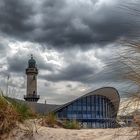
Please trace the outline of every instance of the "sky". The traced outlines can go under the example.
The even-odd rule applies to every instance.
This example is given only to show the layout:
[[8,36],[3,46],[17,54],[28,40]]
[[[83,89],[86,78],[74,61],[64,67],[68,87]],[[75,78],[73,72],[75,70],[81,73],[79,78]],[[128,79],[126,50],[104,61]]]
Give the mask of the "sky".
[[136,38],[139,31],[139,18],[136,12],[140,6],[140,2],[137,0],[115,0],[41,0],[0,0],[0,7],[1,10],[0,15],[0,86],[4,93],[7,91],[7,84],[8,86],[8,95],[15,98],[23,99],[23,97],[26,93],[26,79],[25,70],[27,67],[31,54],[33,54],[35,60],[36,60],[39,71],[38,80],[38,93],[41,97],[40,102],[48,101],[46,103],[62,104],[72,100],[88,92],[104,86],[114,86],[122,95],[123,89],[128,89],[128,81],[119,81],[118,78],[124,71],[120,68],[119,62],[114,61],[112,67],[107,67],[107,64],[114,59],[114,58],[123,48],[122,44],[120,44],[119,40],[124,39],[132,39]]

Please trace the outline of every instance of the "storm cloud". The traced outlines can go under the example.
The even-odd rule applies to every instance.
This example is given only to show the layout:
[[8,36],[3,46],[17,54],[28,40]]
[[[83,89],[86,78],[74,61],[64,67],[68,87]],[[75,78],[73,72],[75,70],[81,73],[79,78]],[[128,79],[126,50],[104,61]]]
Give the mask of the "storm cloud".
[[55,81],[53,82],[64,81],[77,81],[84,82],[88,76],[93,75],[95,73],[96,69],[95,67],[91,66],[90,65],[85,63],[79,62],[80,63],[76,63],[70,64],[66,67],[57,73],[56,74],[54,73],[55,74],[46,75],[46,79],[49,81]]
[[[134,39],[139,33],[139,16],[136,10],[139,9],[140,3],[138,0],[134,1],[120,0],[61,0],[35,0],[37,1],[29,0],[0,0],[0,7],[1,10],[0,15],[0,79],[1,77],[0,86],[5,90],[6,80],[10,74],[9,84],[9,88],[16,88],[16,97],[21,98],[26,94],[26,79],[25,70],[32,53],[39,69],[38,84],[38,92],[41,96],[41,103],[46,99],[50,103],[54,102],[58,103],[67,101],[67,98],[72,99],[82,94],[82,91],[85,91],[91,88],[94,89],[104,86],[109,86],[112,82],[114,87],[121,88],[120,83],[116,80],[123,74],[123,70],[118,62],[114,62],[111,67],[107,67],[107,64],[114,59],[113,58],[122,47],[117,41],[121,39]],[[63,97],[60,95],[67,95]]]
[[[96,44],[100,44],[101,47],[105,44],[111,43],[123,37],[128,37],[132,34],[132,30],[136,30],[139,26],[137,22],[133,22],[138,18],[135,19],[129,14],[127,10],[119,8],[122,3],[127,3],[125,0],[121,1],[117,0],[112,2],[113,1],[95,0],[91,0],[83,1],[79,0],[75,1],[71,0],[59,0],[61,1],[53,0],[48,0],[40,2],[38,1],[32,2],[34,1],[21,0],[23,1],[11,0],[2,0],[0,3],[1,12],[0,15],[0,33],[4,34],[13,38],[17,38],[26,41],[33,41],[45,44],[45,46],[59,49],[66,48],[79,47],[83,49],[88,49]],[[137,0],[137,6],[139,3]]]

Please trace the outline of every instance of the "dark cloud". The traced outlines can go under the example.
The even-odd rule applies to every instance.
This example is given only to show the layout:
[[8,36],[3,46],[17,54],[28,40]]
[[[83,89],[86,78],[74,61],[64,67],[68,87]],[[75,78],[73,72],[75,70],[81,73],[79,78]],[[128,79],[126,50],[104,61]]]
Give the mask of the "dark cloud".
[[[82,48],[86,49],[94,45],[91,44],[101,44],[101,45],[113,42],[118,39],[122,37],[128,37],[132,33],[132,29],[138,29],[138,23],[133,21],[137,20],[137,16],[135,20],[124,8],[123,11],[120,7],[121,1],[117,0],[114,3],[116,4],[109,4],[112,2],[100,2],[100,0],[96,1],[90,1],[90,4],[85,2],[78,1],[76,2],[61,0],[59,1],[55,0],[51,0],[43,1],[39,3],[38,1],[34,2],[25,0],[20,1],[14,0],[2,0],[0,3],[1,12],[0,13],[0,31],[8,36],[13,37],[20,39],[39,42],[45,44],[46,46],[50,46],[58,49],[78,46]],[[125,0],[123,2],[127,3]]]
[[[115,5],[106,5],[104,4],[99,7],[99,10],[95,10],[96,8],[97,1],[90,5],[80,5],[80,3],[78,4],[82,7],[80,7],[77,5],[69,8],[67,4],[62,0],[61,1],[59,5],[59,3],[55,1],[51,6],[51,8],[45,4],[43,10],[43,30],[44,31],[40,32],[44,34],[39,34],[39,37],[35,38],[40,42],[43,42],[51,44],[55,47],[58,48],[63,48],[72,47],[78,45],[82,48],[86,48],[84,49],[90,48],[86,45],[96,44],[94,43],[101,44],[106,44],[114,41],[122,37],[127,37],[132,33],[132,29],[136,28],[136,25],[138,27],[137,23],[132,23],[133,20],[131,16],[127,12],[122,10],[118,7],[116,6],[120,4],[119,2]],[[66,9],[70,9],[69,13]]]
[[[122,6],[122,3],[126,4],[129,3],[125,0],[105,1],[107,0],[89,0],[85,1],[75,0],[45,0],[41,1],[37,0],[36,1],[28,0],[0,0],[0,36],[4,37],[0,41],[0,67],[3,66],[0,70],[0,76],[3,78],[10,74],[14,81],[11,85],[11,87],[20,87],[24,89],[23,74],[25,75],[25,69],[27,66],[27,62],[31,53],[34,54],[39,70],[38,85],[39,95],[40,93],[43,99],[46,96],[51,98],[47,100],[59,100],[56,102],[65,102],[70,96],[71,100],[74,96],[70,93],[80,93],[82,89],[92,87],[96,88],[104,86],[104,82],[112,83],[118,84],[118,80],[124,72],[124,66],[117,61],[113,62],[112,56],[116,53],[112,53],[113,49],[119,49],[118,45],[116,45],[115,41],[122,37],[127,38],[131,37],[132,33],[138,31],[139,23],[139,16],[130,15],[136,12],[132,9],[139,7],[140,2],[136,1],[137,4],[128,4],[129,7]],[[110,60],[114,63],[111,66],[103,69],[102,66]],[[70,94],[62,98],[62,95],[66,95],[68,93]],[[55,50],[59,48],[59,51]],[[22,83],[18,82],[22,80]],[[100,73],[99,70],[102,70]],[[120,87],[120,85],[116,88]]]
[[57,70],[57,65],[56,65],[52,63],[50,63],[46,61],[42,58],[40,57],[41,58],[37,58],[37,67],[42,70],[45,70],[53,72],[53,71]]
[[27,67],[27,63],[26,65],[27,61],[26,63],[27,58],[21,55],[16,55],[18,54],[15,55],[11,57],[6,58],[9,60],[7,60],[8,62],[8,71],[10,72],[21,73],[22,72],[23,73],[24,72],[26,67]]
[[[19,52],[14,55],[7,57],[8,69],[9,72],[19,73],[19,74],[23,73],[28,66],[28,60],[30,59],[29,55],[30,57],[30,52],[23,54],[22,55],[23,51],[22,50],[19,54]],[[52,64],[45,61],[44,58],[39,55],[37,56],[39,57],[35,58],[37,66],[39,69],[39,70],[54,71],[56,69],[57,69],[55,64]]]
[[27,34],[33,30],[35,28],[33,22],[30,23],[31,17],[33,14],[34,13],[33,10],[30,3],[27,2],[26,0],[19,1],[15,0],[1,0],[0,3],[0,10],[1,8],[0,17],[0,32],[1,32],[7,35],[7,36],[14,37],[21,39],[22,39],[26,38]]
[[89,64],[87,63],[78,62],[70,64],[61,70],[56,73],[52,73],[45,76],[44,78],[49,81],[57,82],[60,81],[58,82],[63,81],[72,81],[87,82],[86,80],[88,76],[93,75],[95,73],[96,69],[97,68],[95,68]]

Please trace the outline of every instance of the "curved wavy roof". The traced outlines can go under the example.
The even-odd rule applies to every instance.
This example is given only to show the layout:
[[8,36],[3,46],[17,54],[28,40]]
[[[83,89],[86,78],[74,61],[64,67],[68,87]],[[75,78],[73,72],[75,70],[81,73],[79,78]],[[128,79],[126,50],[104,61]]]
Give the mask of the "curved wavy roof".
[[104,96],[110,100],[113,104],[116,112],[117,112],[119,108],[120,98],[118,91],[114,88],[112,87],[105,87],[98,89],[94,91],[92,91],[76,99],[61,106],[55,110],[53,111],[56,112],[61,109],[69,105],[79,99],[83,97],[86,97],[92,95],[99,95]]

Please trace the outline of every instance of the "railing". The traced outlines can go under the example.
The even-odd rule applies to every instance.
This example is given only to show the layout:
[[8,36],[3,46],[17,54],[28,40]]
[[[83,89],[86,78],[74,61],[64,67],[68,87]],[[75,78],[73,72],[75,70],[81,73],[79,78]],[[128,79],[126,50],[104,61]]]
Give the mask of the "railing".
[[36,68],[27,68],[26,71],[26,73],[34,73],[38,74],[38,69]]
[[40,95],[24,95],[24,99],[31,98],[35,98],[39,99],[40,97]]

